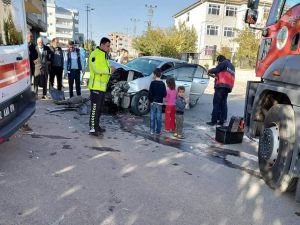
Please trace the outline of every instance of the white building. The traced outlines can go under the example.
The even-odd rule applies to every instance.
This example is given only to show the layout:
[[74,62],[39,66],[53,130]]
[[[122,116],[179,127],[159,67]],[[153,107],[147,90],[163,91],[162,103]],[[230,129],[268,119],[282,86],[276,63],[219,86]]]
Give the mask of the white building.
[[[237,50],[238,46],[233,40],[236,36],[236,30],[244,29],[247,25],[244,23],[244,19],[247,8],[247,1],[239,0],[199,0],[199,1],[175,14],[174,17],[176,27],[181,22],[185,22],[188,27],[194,27],[198,35],[197,52],[200,53],[200,63],[212,65],[212,51],[215,45],[217,52],[222,48],[226,47],[230,49],[233,54]],[[267,14],[270,8],[270,0],[262,0],[258,9],[259,13],[259,17],[257,22],[257,26],[263,26]]]
[[77,33],[79,33],[78,26],[78,18],[79,14],[78,10],[70,9],[68,9],[56,6],[56,4],[55,0],[47,0],[47,15],[48,13],[47,20],[48,24],[47,33],[47,37],[50,41],[54,38],[58,38],[59,39],[62,46],[62,47],[66,47],[68,43],[69,40],[72,40],[79,44],[79,37],[82,36]]
[[137,56],[137,52],[132,47],[132,43],[133,37],[129,35],[123,33],[117,32],[112,32],[114,33],[110,33],[108,36],[111,41],[111,49],[113,54],[115,54],[122,49],[126,49],[128,52],[130,57],[131,56]]

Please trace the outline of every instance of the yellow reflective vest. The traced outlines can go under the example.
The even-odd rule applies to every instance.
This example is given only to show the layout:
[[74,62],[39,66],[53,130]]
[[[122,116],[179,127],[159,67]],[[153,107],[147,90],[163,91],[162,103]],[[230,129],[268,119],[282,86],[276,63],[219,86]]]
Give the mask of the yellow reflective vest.
[[109,60],[106,53],[98,47],[90,54],[89,59],[89,63],[90,77],[88,85],[89,89],[92,90],[103,91],[105,93],[110,76],[110,74],[111,70]]

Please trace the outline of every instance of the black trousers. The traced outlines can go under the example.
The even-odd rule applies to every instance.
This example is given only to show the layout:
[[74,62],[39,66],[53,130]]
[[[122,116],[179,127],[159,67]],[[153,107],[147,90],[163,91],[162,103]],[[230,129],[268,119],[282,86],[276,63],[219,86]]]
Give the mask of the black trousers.
[[63,69],[62,67],[58,67],[55,66],[51,67],[50,73],[50,77],[49,82],[50,80],[50,84],[53,88],[54,84],[54,80],[56,76],[57,84],[57,88],[58,90],[62,90],[62,79]]
[[[34,90],[36,94],[37,97],[38,95],[38,88],[40,85],[43,89],[43,96],[46,96],[47,94],[47,88],[48,78],[48,74],[41,74],[37,76],[34,76]],[[43,79],[41,79],[41,76],[43,76]]]
[[91,90],[90,96],[91,104],[90,121],[89,120],[90,129],[93,130],[98,131],[99,129],[100,116],[103,111],[105,96],[105,92],[99,91],[95,91]]
[[216,123],[219,118],[220,122],[220,123],[224,123],[224,120],[227,116],[227,99],[229,91],[228,89],[224,88],[216,88],[215,91],[213,99],[213,106],[212,119],[211,121]]
[[77,96],[80,96],[81,94],[80,77],[80,70],[70,70],[70,74],[69,72],[68,77],[69,88],[70,98],[73,97],[73,92],[74,80],[75,82]]

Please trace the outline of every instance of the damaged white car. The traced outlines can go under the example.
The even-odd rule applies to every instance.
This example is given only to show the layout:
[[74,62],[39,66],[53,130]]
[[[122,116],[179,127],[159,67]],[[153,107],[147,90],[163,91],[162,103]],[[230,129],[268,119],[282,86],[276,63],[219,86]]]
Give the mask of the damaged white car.
[[186,90],[186,95],[189,99],[191,107],[195,106],[208,85],[209,77],[205,68],[196,64],[189,64],[183,61],[177,59],[162,57],[146,56],[144,57],[140,57],[133,60],[124,65],[119,64],[113,61],[112,60],[110,65],[118,69],[111,75],[108,87],[106,101],[112,102],[119,107],[131,110],[135,115],[144,115],[149,112],[150,106],[148,96],[148,91],[150,84],[153,79],[153,73],[154,69],[159,68],[163,71],[161,79],[165,80],[169,77],[173,77],[176,82],[176,86],[184,86]]

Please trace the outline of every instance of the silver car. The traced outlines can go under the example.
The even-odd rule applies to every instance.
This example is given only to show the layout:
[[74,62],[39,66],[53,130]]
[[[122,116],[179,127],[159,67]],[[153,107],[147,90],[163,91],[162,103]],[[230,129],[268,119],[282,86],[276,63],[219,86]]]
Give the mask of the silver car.
[[[129,62],[124,66],[114,62],[110,63],[119,70],[126,71],[127,73],[127,77],[123,77],[123,81],[127,80],[128,87],[125,93],[121,94],[121,98],[119,104],[122,108],[129,108],[135,115],[144,115],[149,112],[150,106],[148,96],[148,92],[150,84],[154,77],[153,72],[155,68],[159,68],[163,71],[161,79],[165,81],[169,77],[173,77],[176,82],[176,86],[184,86],[186,90],[186,95],[190,101],[190,108],[196,105],[200,97],[204,92],[209,82],[209,77],[205,68],[196,64],[189,64],[184,61],[176,59],[163,57],[149,56],[137,58]],[[113,89],[118,80],[114,79],[114,73],[111,79],[115,81],[110,83],[111,89]],[[130,72],[133,75],[129,76]]]

